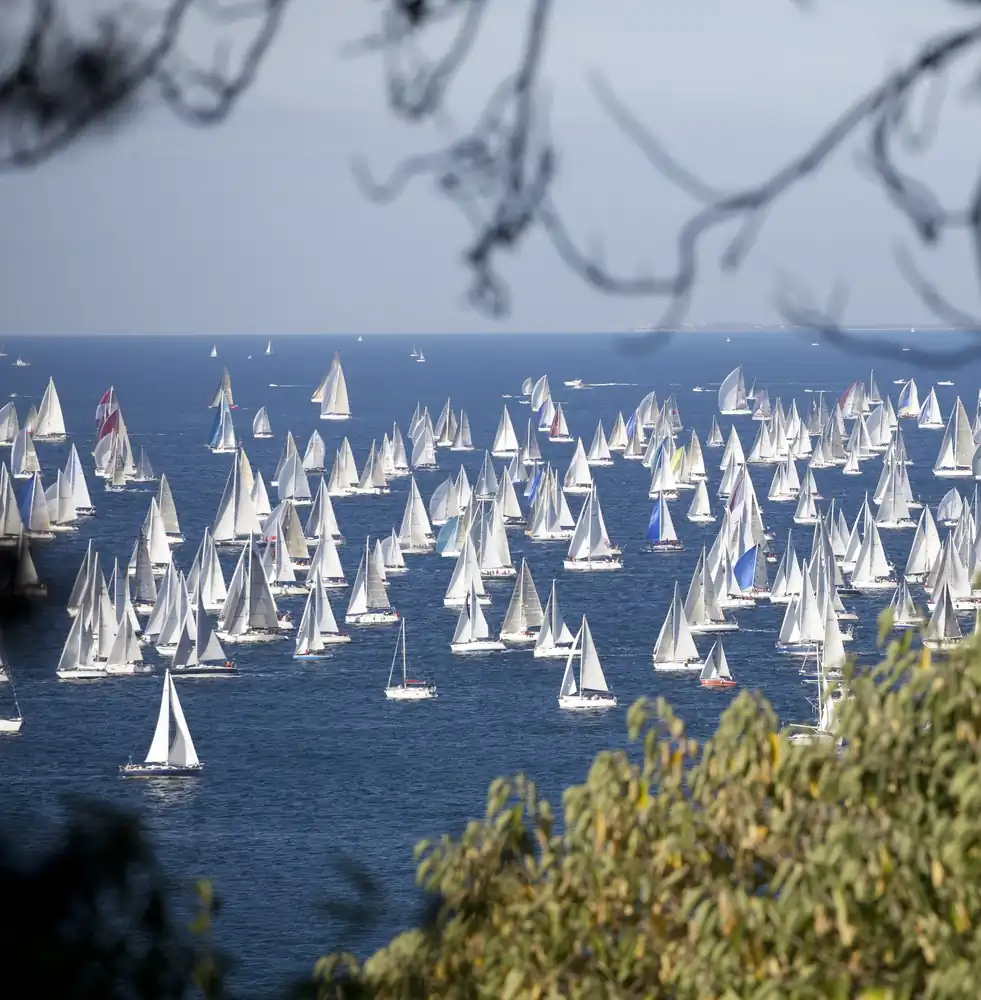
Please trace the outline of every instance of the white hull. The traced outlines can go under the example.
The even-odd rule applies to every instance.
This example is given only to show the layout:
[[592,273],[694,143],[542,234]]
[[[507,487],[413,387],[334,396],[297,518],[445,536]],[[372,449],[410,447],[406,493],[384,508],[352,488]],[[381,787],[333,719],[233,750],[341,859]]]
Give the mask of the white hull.
[[431,700],[437,698],[437,693],[435,688],[422,685],[417,686],[397,687],[390,687],[385,689],[385,695],[387,699],[399,701],[414,701]]
[[141,674],[148,674],[152,672],[151,665],[142,662],[137,663],[129,663],[116,666],[106,666],[105,671],[106,676],[131,676]]
[[346,644],[352,641],[349,635],[337,632],[339,633],[321,633],[322,641],[327,645],[333,645]]
[[649,491],[648,496],[649,499],[656,499],[662,496],[667,501],[676,500],[678,497],[678,492],[676,488],[671,490],[665,490]]
[[177,643],[168,643],[166,644],[157,644],[154,648],[160,656],[172,657],[177,648]]
[[704,665],[703,661],[699,660],[693,661],[677,661],[653,662],[654,670],[658,672],[700,672]]
[[220,629],[215,632],[216,637],[223,643],[232,643],[251,644],[279,640],[282,636],[282,630],[272,631],[250,631],[240,634],[230,634]]
[[396,611],[393,610],[389,611],[384,611],[366,612],[361,614],[346,616],[345,620],[347,624],[364,626],[371,625],[385,625],[395,623],[399,621],[398,615]]
[[947,650],[953,648],[964,640],[960,638],[943,638],[939,639],[929,638],[924,638],[923,643],[927,648],[937,650]]
[[859,582],[851,581],[851,586],[861,593],[895,589],[897,582],[893,579],[880,580],[882,579]]
[[818,652],[821,644],[815,642],[781,643],[777,642],[776,647],[778,651],[786,654],[802,656],[808,656]]
[[502,651],[506,649],[504,643],[498,640],[487,639],[485,640],[477,640],[465,643],[450,643],[451,653],[458,654],[485,653],[485,652]]
[[492,451],[492,457],[501,459],[505,458],[509,459],[518,454],[518,449],[508,449],[510,450]]
[[556,436],[549,436],[548,441],[552,443],[560,444],[573,443],[574,439],[568,435],[560,435]]
[[127,777],[156,778],[161,777],[180,777],[199,776],[202,771],[202,765],[181,767],[168,765],[128,764],[120,767],[120,776]]
[[605,560],[572,560],[566,559],[563,564],[564,568],[569,571],[588,572],[594,572],[618,570],[623,568],[622,561],[613,559]]
[[934,475],[939,478],[970,478],[974,475],[970,468],[953,468],[951,469],[934,469]]
[[320,415],[320,420],[339,421],[345,421],[351,418],[349,413],[322,413]]
[[584,696],[576,695],[559,696],[558,701],[560,709],[575,711],[589,711],[617,707],[617,700],[615,695],[590,695]]
[[731,632],[738,631],[740,627],[737,622],[724,621],[726,622],[711,622],[696,624],[690,624],[690,631],[694,634],[722,632]]
[[0,718],[0,734],[15,734],[19,732],[23,723],[23,718]]
[[591,467],[609,467],[613,466],[614,462],[612,458],[608,459],[589,459],[587,456],[587,464]]
[[435,540],[431,545],[423,546],[414,546],[401,548],[402,553],[405,555],[423,555],[431,553],[435,546]]
[[185,541],[185,536],[182,534],[167,534],[166,537],[168,544],[172,546],[177,546],[181,544]]
[[564,486],[564,492],[568,495],[587,495],[592,492],[593,488],[592,484],[584,485]]
[[876,522],[876,526],[880,529],[899,530],[908,529],[912,529],[916,527],[916,522],[910,519],[905,519],[897,521]]
[[535,649],[533,656],[536,658],[567,660],[572,647],[567,645],[562,646],[556,646],[540,649]]
[[517,571],[515,567],[511,566],[509,567],[497,567],[486,569],[482,568],[480,571],[481,578],[486,580],[515,578],[517,575]]
[[702,524],[712,523],[716,521],[716,517],[710,514],[706,515],[699,515],[687,515],[687,518],[690,522]]
[[60,670],[56,671],[56,676],[61,680],[75,681],[96,680],[107,678],[107,673],[103,668],[87,667],[78,667],[80,668],[69,670]]
[[511,632],[502,632],[499,637],[502,642],[509,646],[520,646],[532,644],[537,641],[537,632],[532,632],[526,631],[517,633]]

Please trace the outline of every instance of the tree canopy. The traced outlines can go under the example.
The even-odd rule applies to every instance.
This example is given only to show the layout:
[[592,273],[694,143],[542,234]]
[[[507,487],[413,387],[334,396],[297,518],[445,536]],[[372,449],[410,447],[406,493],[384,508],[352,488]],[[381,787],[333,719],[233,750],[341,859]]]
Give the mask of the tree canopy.
[[629,712],[630,733],[643,747],[640,762],[619,751],[599,754],[584,784],[566,791],[560,825],[527,777],[498,781],[490,788],[485,818],[470,823],[461,837],[420,845],[419,882],[440,901],[431,926],[405,932],[361,965],[352,956],[330,956],[317,964],[318,997],[453,998],[706,998],[955,998],[972,994],[981,964],[981,647],[975,641],[946,657],[913,648],[910,635],[891,643],[885,661],[874,672],[850,677],[840,716],[841,746],[792,744],[765,699],[745,692],[727,709],[713,738],[699,746],[665,703],[637,702]]

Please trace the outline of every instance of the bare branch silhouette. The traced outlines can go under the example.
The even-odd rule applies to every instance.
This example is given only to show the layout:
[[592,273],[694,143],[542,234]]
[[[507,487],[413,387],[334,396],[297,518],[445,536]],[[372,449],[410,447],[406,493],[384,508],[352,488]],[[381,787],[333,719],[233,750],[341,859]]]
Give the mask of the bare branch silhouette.
[[[356,174],[368,196],[381,202],[397,197],[410,180],[425,176],[435,179],[438,189],[462,210],[477,232],[464,257],[471,272],[470,300],[480,309],[497,316],[508,309],[508,295],[496,269],[499,254],[513,249],[536,226],[544,230],[561,260],[589,285],[609,295],[659,299],[665,303],[659,322],[630,349],[655,350],[684,319],[704,265],[704,242],[711,234],[733,228],[717,266],[728,272],[742,267],[767,219],[791,190],[819,171],[852,140],[866,139],[865,163],[882,192],[909,223],[920,245],[934,245],[948,229],[966,230],[971,240],[981,289],[981,185],[965,209],[947,210],[926,183],[898,165],[898,151],[917,152],[927,147],[937,134],[948,73],[981,51],[981,21],[927,38],[914,56],[857,99],[805,149],[756,185],[730,191],[715,189],[678,161],[648,127],[624,105],[602,73],[590,75],[597,101],[657,172],[698,204],[676,234],[674,267],[665,273],[618,274],[579,244],[550,191],[556,164],[556,151],[543,137],[541,51],[548,24],[549,0],[530,2],[519,65],[500,88],[475,126],[446,148],[404,161],[384,184],[375,184],[360,163]],[[417,3],[413,18],[397,14],[405,4],[390,0],[386,24],[397,23],[399,31],[374,39],[385,50],[415,44],[431,24],[451,9],[464,25],[444,60],[425,63],[417,76],[406,76],[392,57],[385,62],[392,107],[407,120],[423,120],[441,107],[449,84],[474,43],[485,0],[446,0],[441,4]],[[940,319],[962,329],[976,330],[971,312],[948,304],[927,282],[914,280],[909,255],[903,271],[918,296]],[[815,323],[813,315],[794,308],[791,313],[838,345],[859,348],[866,342],[848,341],[837,324]],[[877,341],[876,350],[900,351],[900,346]],[[407,109],[402,103],[407,92],[417,96]]]
[[[0,21],[0,169],[22,169],[36,166],[96,129],[111,128],[155,95],[185,121],[208,126],[224,119],[253,79],[276,34],[288,0],[169,0],[156,4],[121,3],[117,9],[97,15],[86,29],[67,16],[72,5],[51,0],[26,0],[7,4]],[[209,65],[202,64],[184,52],[185,33],[190,22],[215,26],[222,36]],[[25,14],[23,30],[18,30],[20,14]]]

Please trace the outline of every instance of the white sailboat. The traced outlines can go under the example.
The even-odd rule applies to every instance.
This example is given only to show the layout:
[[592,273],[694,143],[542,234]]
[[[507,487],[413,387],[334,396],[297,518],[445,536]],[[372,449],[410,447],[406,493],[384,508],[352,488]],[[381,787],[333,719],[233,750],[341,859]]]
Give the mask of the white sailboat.
[[283,631],[292,628],[292,622],[288,614],[280,615],[262,563],[262,559],[254,541],[250,538],[242,551],[228,587],[228,592],[221,611],[216,634],[221,642],[242,643],[251,643],[275,640],[282,637]]
[[534,658],[565,659],[573,647],[574,637],[562,617],[557,598],[557,582],[553,579],[550,593],[543,616],[543,621],[537,635],[533,654]]
[[605,571],[622,569],[623,564],[618,551],[611,543],[605,527],[597,491],[595,487],[589,494],[577,521],[564,566],[565,570],[586,571]]
[[206,609],[202,592],[199,587],[194,606],[188,608],[173,656],[171,669],[183,676],[202,677],[218,677],[233,676],[238,673],[236,663],[226,655],[211,625]]
[[544,622],[544,612],[527,561],[523,558],[512,595],[501,629],[500,638],[506,645],[522,646],[535,643],[538,638],[538,633]]
[[507,648],[501,640],[491,638],[490,630],[475,587],[471,582],[471,587],[466,601],[462,607],[450,645],[451,652],[455,654],[465,654],[501,651]]
[[398,622],[398,614],[391,605],[384,582],[370,548],[370,539],[366,539],[364,550],[352,590],[345,618],[347,624],[364,625],[382,625]]
[[736,682],[732,677],[721,641],[715,641],[707,657],[699,678],[701,686],[716,688],[726,688],[735,686]]
[[274,354],[272,346],[271,341],[272,340],[268,340],[266,347],[264,352],[265,356],[270,356]]
[[213,345],[211,349],[209,357],[213,358],[217,358],[217,349],[216,345]]
[[65,440],[67,433],[61,403],[52,377],[50,377],[39,406],[37,419],[33,434],[34,440],[45,442],[56,442]]
[[320,420],[342,421],[350,419],[351,412],[346,381],[341,365],[339,353],[335,352],[329,371],[318,387],[311,398],[311,402],[319,402],[321,405]]
[[13,714],[7,709],[0,708],[0,734],[14,735],[20,732],[23,724],[23,719],[8,666],[0,651],[0,686],[9,686],[13,702]]
[[675,582],[672,601],[656,642],[652,654],[654,669],[658,671],[701,671],[704,663],[698,653],[680,595],[679,585]]
[[257,411],[253,420],[253,438],[258,439],[268,439],[273,437],[268,411],[266,406],[262,405]]
[[[159,715],[151,744],[143,764],[130,762],[120,766],[120,774],[126,777],[180,777],[198,775],[202,770],[169,668],[165,673]],[[174,734],[171,740],[171,720],[173,720]]]
[[[436,685],[431,681],[413,680],[407,677],[406,652],[406,623],[404,618],[401,625],[385,691],[385,697],[391,700],[408,701],[430,700],[437,697]],[[394,674],[401,651],[401,683],[393,682]]]
[[[567,710],[578,711],[603,709],[617,707],[617,698],[610,688],[600,662],[586,617],[583,615],[582,623],[568,656],[558,698],[559,708]],[[579,665],[577,684],[576,671],[577,660]]]

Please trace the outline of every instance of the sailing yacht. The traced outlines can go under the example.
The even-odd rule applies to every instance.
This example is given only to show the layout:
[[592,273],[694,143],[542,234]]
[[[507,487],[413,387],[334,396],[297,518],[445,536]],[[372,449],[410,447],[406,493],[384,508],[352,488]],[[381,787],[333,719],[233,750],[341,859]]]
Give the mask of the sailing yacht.
[[217,356],[217,349],[216,345],[213,345],[210,352],[210,357],[212,358],[216,358]]
[[654,502],[652,511],[645,537],[645,541],[640,550],[644,553],[669,552],[680,552],[684,550],[684,544],[678,538],[664,493],[658,495]]
[[[406,656],[406,621],[402,619],[395,650],[385,691],[386,698],[393,700],[413,701],[434,699],[438,696],[435,683],[431,681],[413,680],[407,677]],[[400,651],[402,672],[401,683],[392,683]]]
[[[130,761],[118,769],[123,777],[180,777],[198,775],[202,770],[171,674],[168,668],[165,673],[159,713],[152,741],[144,762],[140,764]],[[173,718],[174,734],[171,741],[171,722]]]
[[265,356],[271,356],[274,352],[271,343],[270,339],[267,344],[264,352]]
[[470,591],[466,601],[462,607],[450,645],[451,652],[457,654],[466,654],[502,651],[507,648],[501,640],[491,638],[489,627],[483,612],[474,582],[471,581]]
[[[617,698],[609,686],[596,650],[587,619],[583,616],[582,623],[569,652],[558,698],[559,708],[567,710],[578,711],[603,709],[617,707]],[[577,684],[576,665],[577,659],[579,664]]]
[[681,598],[678,584],[675,582],[672,601],[654,647],[652,657],[655,671],[702,671],[703,663],[696,647]]
[[595,487],[588,495],[578,519],[564,564],[565,570],[586,571],[605,571],[622,569],[623,564],[618,551],[611,543],[604,522],[597,491]]
[[266,406],[260,406],[255,415],[253,421],[253,439],[267,439],[273,437],[268,411]]
[[574,637],[562,617],[557,598],[557,584],[553,578],[550,595],[543,616],[543,622],[537,634],[533,654],[535,658],[557,659],[566,658],[573,647]]
[[514,589],[501,629],[500,638],[506,645],[526,645],[535,643],[544,621],[542,606],[526,560],[522,559]]
[[707,657],[699,678],[701,686],[715,688],[726,688],[735,686],[736,682],[732,677],[721,641],[715,641]]
[[381,625],[394,623],[399,620],[398,613],[391,605],[384,582],[370,548],[370,540],[366,539],[364,550],[352,590],[345,618],[347,624],[366,625]]
[[276,640],[281,637],[284,631],[293,628],[292,621],[287,614],[279,614],[263,565],[262,558],[254,541],[251,537],[242,551],[231,579],[218,623],[217,637],[223,642],[251,643]]
[[13,699],[14,714],[8,714],[7,709],[0,709],[0,734],[7,734],[12,735],[17,733],[22,729],[23,719],[8,667],[0,652],[0,685],[9,684]]

